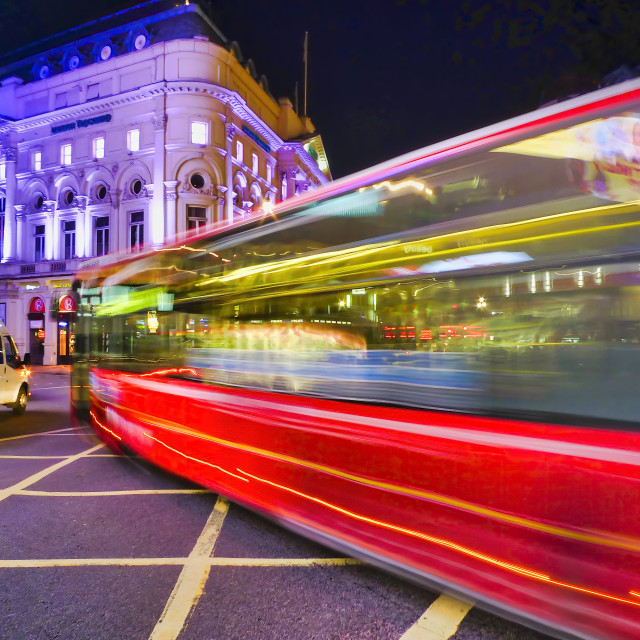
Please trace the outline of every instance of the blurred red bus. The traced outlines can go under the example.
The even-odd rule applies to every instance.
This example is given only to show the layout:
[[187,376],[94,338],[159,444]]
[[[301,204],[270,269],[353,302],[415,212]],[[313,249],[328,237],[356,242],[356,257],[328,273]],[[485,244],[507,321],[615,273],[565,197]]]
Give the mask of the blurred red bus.
[[86,263],[75,284],[79,307],[73,374],[73,407],[114,450],[130,450],[326,544],[430,585],[434,584],[559,636],[620,640],[640,637],[640,517],[637,505],[640,459],[638,364],[640,356],[640,176],[633,133],[640,120],[640,83],[633,82],[570,101],[413,153],[278,205],[273,212],[190,237],[162,249]]

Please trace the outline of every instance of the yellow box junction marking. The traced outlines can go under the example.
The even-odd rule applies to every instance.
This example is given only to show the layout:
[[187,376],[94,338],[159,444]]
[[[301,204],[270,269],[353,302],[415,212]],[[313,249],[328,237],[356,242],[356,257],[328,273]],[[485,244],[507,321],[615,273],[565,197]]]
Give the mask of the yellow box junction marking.
[[455,634],[461,622],[472,607],[472,603],[462,601],[444,594],[435,600],[419,620],[402,635],[400,640],[446,640]]

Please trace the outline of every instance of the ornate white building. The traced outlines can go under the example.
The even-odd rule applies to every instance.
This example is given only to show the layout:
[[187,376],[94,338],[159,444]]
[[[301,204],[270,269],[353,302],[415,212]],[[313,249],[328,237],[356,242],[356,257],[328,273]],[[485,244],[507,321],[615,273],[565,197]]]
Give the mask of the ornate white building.
[[181,233],[215,222],[238,220],[270,204],[331,180],[322,142],[309,119],[297,115],[288,99],[275,100],[270,94],[265,76],[257,77],[252,60],[244,61],[237,43],[229,43],[197,4],[173,6],[159,13],[155,2],[152,15],[148,6],[103,19],[37,43],[0,69],[0,319],[8,325],[22,352],[30,352],[34,363],[54,364],[68,361],[73,348],[75,307],[69,292],[74,272],[82,260],[112,252],[162,246]]

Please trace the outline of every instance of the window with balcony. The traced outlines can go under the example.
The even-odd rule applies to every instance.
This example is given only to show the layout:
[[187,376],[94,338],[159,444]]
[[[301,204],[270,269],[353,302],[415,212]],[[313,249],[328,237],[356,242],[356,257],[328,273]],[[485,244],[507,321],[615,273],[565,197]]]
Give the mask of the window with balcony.
[[144,244],[144,211],[138,211],[130,213],[130,226],[129,224],[130,235],[129,248],[131,252],[142,251]]
[[75,221],[64,221],[63,224],[64,246],[64,259],[69,260],[75,257],[75,248],[76,226]]
[[204,122],[195,122],[195,121],[191,123],[191,141],[193,144],[206,145],[208,144],[208,124]]
[[102,216],[95,219],[95,256],[101,256],[107,254],[109,251],[109,216]]
[[140,133],[139,129],[133,129],[128,131],[127,132],[127,147],[128,151],[133,152],[139,151],[140,147]]
[[105,152],[105,137],[96,137],[93,140],[92,148],[93,146],[93,159],[100,159],[104,158]]
[[45,256],[45,225],[36,225],[34,228],[34,261],[37,262],[44,260]]
[[[33,171],[41,171],[42,167],[42,155],[41,151],[34,151],[31,155],[31,165]],[[69,161],[70,163],[70,156]]]
[[60,161],[61,165],[70,165],[72,160],[72,145],[69,143],[61,145],[60,153]]
[[206,208],[194,206],[187,206],[187,230],[192,231],[198,231],[203,229],[206,224]]

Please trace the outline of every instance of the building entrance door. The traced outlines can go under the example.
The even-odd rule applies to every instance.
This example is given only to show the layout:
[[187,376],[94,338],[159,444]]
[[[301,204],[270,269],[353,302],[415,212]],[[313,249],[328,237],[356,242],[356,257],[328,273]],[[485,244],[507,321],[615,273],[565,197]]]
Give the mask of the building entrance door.
[[31,363],[35,365],[42,365],[44,361],[44,354],[45,332],[44,326],[45,312],[45,304],[41,297],[35,297],[31,302],[28,315],[29,329],[29,351],[31,359]]
[[72,360],[72,356],[75,348],[75,329],[76,307],[75,301],[69,294],[60,300],[58,318],[58,326],[57,331],[58,335],[57,364],[71,364]]

